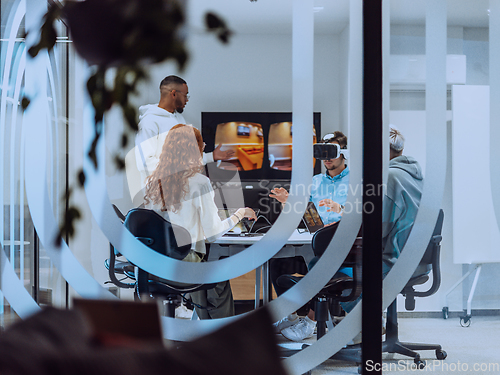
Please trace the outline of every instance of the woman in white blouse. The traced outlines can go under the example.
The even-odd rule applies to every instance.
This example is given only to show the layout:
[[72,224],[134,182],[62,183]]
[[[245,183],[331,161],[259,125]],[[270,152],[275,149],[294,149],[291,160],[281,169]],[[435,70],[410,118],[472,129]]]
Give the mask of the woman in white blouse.
[[[179,124],[173,127],[166,137],[157,167],[147,180],[145,198],[146,207],[153,209],[172,223],[183,227],[191,233],[192,249],[184,261],[201,262],[206,254],[205,241],[213,241],[231,229],[245,217],[252,220],[256,219],[255,212],[250,208],[240,208],[229,218],[221,220],[218,215],[218,209],[214,201],[214,193],[209,179],[200,173],[203,169],[202,154],[205,146],[200,131],[190,125]],[[192,293],[193,303],[209,307],[209,310],[196,308],[200,319],[219,318],[234,315],[234,306],[229,281],[218,283],[214,289]]]

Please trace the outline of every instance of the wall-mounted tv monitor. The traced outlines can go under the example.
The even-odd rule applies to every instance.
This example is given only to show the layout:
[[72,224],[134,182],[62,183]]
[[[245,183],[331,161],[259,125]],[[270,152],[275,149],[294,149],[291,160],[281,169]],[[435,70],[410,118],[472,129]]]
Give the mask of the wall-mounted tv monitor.
[[249,137],[250,135],[250,131],[251,127],[247,125],[241,124],[237,126],[237,134],[238,136],[242,136]]
[[[215,145],[222,144],[222,150],[233,149],[234,157],[224,162],[217,164],[217,176],[210,176],[211,179],[218,178],[225,180],[225,175],[229,176],[238,171],[241,181],[280,180],[290,180],[292,168],[292,112],[202,112],[202,133],[206,146],[206,151],[210,152],[214,149]],[[311,142],[316,143],[316,135],[321,135],[321,114],[315,111],[311,125]],[[322,165],[310,156],[314,164],[314,174],[320,173]]]

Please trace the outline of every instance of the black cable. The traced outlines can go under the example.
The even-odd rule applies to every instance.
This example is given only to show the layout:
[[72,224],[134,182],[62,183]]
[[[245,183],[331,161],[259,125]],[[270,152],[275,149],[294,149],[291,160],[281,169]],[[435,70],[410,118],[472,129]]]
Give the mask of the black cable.
[[205,310],[210,311],[215,309],[215,307],[208,307],[202,306],[196,303],[191,300],[187,299],[185,296],[186,293],[180,295],[184,302],[187,302],[200,309],[201,309]]
[[264,226],[254,231],[254,233],[256,233],[260,231],[260,230],[267,229],[271,228],[272,226],[271,222],[264,216],[262,215],[260,215],[258,216],[256,221],[260,219],[261,218],[262,218],[269,224],[268,226]]

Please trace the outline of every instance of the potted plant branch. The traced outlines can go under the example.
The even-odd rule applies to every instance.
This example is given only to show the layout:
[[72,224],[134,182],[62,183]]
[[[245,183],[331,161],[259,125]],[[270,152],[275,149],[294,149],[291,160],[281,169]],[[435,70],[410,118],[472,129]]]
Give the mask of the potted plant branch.
[[[145,68],[148,64],[163,62],[168,60],[175,61],[181,71],[186,65],[189,55],[185,45],[183,34],[186,22],[184,10],[184,2],[180,0],[94,0],[76,1],[69,0],[62,2],[52,2],[44,18],[38,43],[30,48],[28,52],[31,57],[35,57],[43,49],[52,50],[56,42],[57,35],[55,27],[56,21],[61,20],[67,26],[76,51],[92,68],[93,72],[87,82],[87,88],[95,113],[95,132],[93,142],[87,154],[97,168],[96,145],[103,131],[103,119],[106,112],[115,104],[120,106],[129,130],[135,133],[138,129],[137,111],[129,102],[130,95],[136,93],[137,85],[148,78]],[[231,33],[223,20],[213,13],[206,13],[205,22],[208,31],[214,33],[222,43],[228,43]],[[59,244],[63,236],[73,236],[75,221],[81,216],[77,207],[71,206],[65,213],[57,240]],[[112,68],[116,70],[112,87],[108,87],[105,83],[106,72]],[[85,184],[85,174],[81,169],[78,173],[78,180],[81,187]],[[120,170],[126,165],[121,157],[116,156],[115,161]],[[128,142],[128,132],[122,135],[121,146],[125,148]],[[22,104],[25,109],[29,104],[29,98],[24,98]],[[64,198],[69,199],[71,188]]]

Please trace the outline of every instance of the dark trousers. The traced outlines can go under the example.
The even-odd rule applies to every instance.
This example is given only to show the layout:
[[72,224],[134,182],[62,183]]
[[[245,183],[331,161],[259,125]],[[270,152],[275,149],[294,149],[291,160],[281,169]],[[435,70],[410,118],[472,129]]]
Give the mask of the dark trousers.
[[200,319],[214,319],[228,317],[234,315],[234,302],[231,287],[229,281],[217,283],[214,289],[202,290],[191,293],[191,298],[194,303],[203,307],[204,308],[195,307],[196,313]]
[[[270,275],[271,280],[277,295],[279,296],[288,290],[276,284],[278,277],[284,274],[292,274],[296,273],[299,274],[304,275],[309,271],[303,257],[297,256],[298,257],[280,258],[272,258],[269,265]],[[298,315],[306,315],[310,308],[310,303],[308,302],[302,307],[298,310]]]

